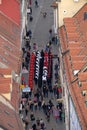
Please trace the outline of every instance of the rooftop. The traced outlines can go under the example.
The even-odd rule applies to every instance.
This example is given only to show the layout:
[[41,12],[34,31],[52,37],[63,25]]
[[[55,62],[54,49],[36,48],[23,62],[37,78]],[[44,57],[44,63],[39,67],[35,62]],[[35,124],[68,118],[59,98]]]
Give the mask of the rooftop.
[[[0,5],[0,12],[1,12],[7,16],[10,20],[14,22],[18,25],[20,24],[20,18],[21,20],[20,15],[20,3],[16,0],[8,0],[10,1],[6,0],[2,0],[2,3]],[[14,7],[14,8],[13,9],[13,7]],[[15,16],[15,17],[14,18],[14,16]]]
[[[87,65],[87,19],[84,19],[84,12],[87,12],[87,4],[85,4],[76,14],[74,17],[70,18],[64,18],[64,24],[59,30],[60,41],[62,49],[62,52],[69,50],[63,57],[66,73],[69,84],[70,83],[69,87],[73,101],[74,101],[74,106],[75,104],[76,109],[81,125],[84,130],[87,130],[87,120],[86,115],[87,111],[87,107],[86,103],[87,99]],[[78,86],[81,85],[81,87]],[[78,80],[73,80],[76,79]],[[74,81],[76,82],[71,82]]]

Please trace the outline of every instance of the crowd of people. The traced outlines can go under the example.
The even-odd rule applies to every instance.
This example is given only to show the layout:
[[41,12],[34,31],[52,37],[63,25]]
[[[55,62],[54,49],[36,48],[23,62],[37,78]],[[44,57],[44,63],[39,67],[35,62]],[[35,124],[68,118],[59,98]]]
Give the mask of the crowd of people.
[[36,116],[35,118],[35,111],[39,111],[43,113],[46,118],[47,121],[49,123],[51,119],[50,117],[53,116],[55,121],[58,122],[59,120],[61,121],[63,120],[64,122],[64,116],[63,103],[61,102],[56,102],[56,104],[54,104],[54,99],[56,100],[60,98],[61,98],[62,91],[60,83],[59,72],[58,73],[59,69],[59,64],[58,60],[54,66],[54,70],[53,70],[54,72],[55,82],[53,86],[52,87],[52,82],[44,81],[43,82],[42,86],[40,87],[37,85],[35,80],[34,80],[36,85],[35,86],[30,92],[22,92],[22,95],[20,103],[20,107],[19,111],[21,116],[22,114],[22,120],[25,125],[25,130],[28,130],[28,128],[34,130],[42,130],[46,129],[46,122],[44,121],[42,122],[44,122],[43,126],[40,122],[41,118],[43,120],[42,118],[38,117],[38,120]]
[[[64,111],[63,102],[57,101],[57,99],[61,98],[62,96],[62,89],[60,84],[59,69],[60,65],[59,63],[59,59],[57,59],[56,63],[53,69],[53,55],[51,51],[51,45],[53,41],[52,30],[51,28],[49,31],[49,43],[47,43],[45,49],[40,51],[39,49],[38,51],[37,43],[33,43],[33,46],[31,50],[31,44],[30,44],[32,37],[32,30],[28,29],[30,30],[26,31],[25,42],[26,40],[24,47],[22,48],[23,52],[22,59],[23,59],[22,64],[22,69],[26,69],[30,74],[30,64],[32,51],[36,57],[35,56],[34,70],[34,76],[32,77],[34,84],[32,88],[29,89],[31,90],[27,92],[23,92],[21,89],[21,96],[19,109],[19,113],[24,125],[25,130],[47,130],[47,128],[46,124],[50,122],[51,121],[51,117],[54,118],[55,122],[57,123],[60,121],[65,121]],[[44,116],[46,120],[46,121],[41,117],[37,117],[35,113],[38,111],[41,112]],[[26,85],[29,87],[29,85],[28,83],[27,85],[25,80],[24,77],[22,77],[21,84],[25,86],[26,88]],[[39,7],[39,5],[37,0],[35,0],[35,7]],[[55,77],[55,82],[53,85],[52,80],[53,76]],[[31,17],[32,12],[32,10],[30,15]],[[55,72],[54,75],[53,75],[53,71]],[[56,105],[54,102],[56,101]],[[54,130],[53,126],[52,129],[53,130]]]
[[[38,117],[38,119],[37,118],[36,116],[35,118],[35,111],[39,111],[43,113],[46,118],[47,122],[49,123],[51,119],[50,117],[53,116],[55,121],[58,122],[59,120],[61,121],[63,120],[64,122],[64,116],[63,103],[61,102],[56,102],[56,104],[55,105],[53,99],[57,100],[57,99],[61,98],[62,92],[62,91],[60,83],[59,70],[59,64],[58,59],[54,66],[53,70],[54,72],[54,76],[55,82],[53,86],[52,87],[52,82],[45,81],[43,81],[43,83],[41,87],[40,87],[37,85],[35,79],[34,81],[36,85],[35,86],[30,92],[22,92],[22,95],[20,103],[20,107],[19,111],[21,116],[22,114],[22,120],[25,125],[25,130],[31,129],[34,130],[42,130],[46,129],[46,123],[44,120],[44,125],[41,125],[40,121],[43,118]],[[28,53],[28,51],[27,51],[25,52],[24,52],[23,56]],[[31,53],[30,52],[29,58],[31,57]],[[26,67],[26,65],[25,63],[23,67]],[[26,82],[22,82],[23,85]],[[30,64],[27,61],[28,65]],[[48,100],[46,103],[46,99]],[[30,51],[29,48],[28,50]],[[39,121],[38,121],[36,120],[40,120]],[[27,54],[26,56],[28,56]],[[52,81],[52,79],[50,80]],[[37,51],[36,52],[37,54]],[[37,123],[38,122],[40,123]]]
[[[54,102],[51,97],[50,92],[50,91],[47,92],[46,90],[45,93],[46,91],[45,96],[43,93],[43,89],[41,92],[41,90],[37,88],[37,89],[30,92],[28,92],[22,93],[22,99],[20,105],[21,106],[20,113],[21,114],[23,115],[22,119],[23,123],[24,121],[25,127],[26,130],[31,127],[32,129],[33,130],[44,130],[46,127],[46,122],[44,121],[43,120],[44,124],[42,126],[40,122],[38,124],[37,121],[38,120],[40,121],[41,119],[44,120],[40,117],[35,117],[35,112],[39,111],[44,114],[44,115],[46,118],[47,122],[51,122],[50,121],[51,119],[50,117],[52,116],[56,122],[64,120],[63,113],[64,115],[63,106],[62,102],[58,102],[57,104],[54,104]],[[54,99],[56,96],[57,95],[53,95]],[[47,101],[46,103],[46,99],[50,99]]]

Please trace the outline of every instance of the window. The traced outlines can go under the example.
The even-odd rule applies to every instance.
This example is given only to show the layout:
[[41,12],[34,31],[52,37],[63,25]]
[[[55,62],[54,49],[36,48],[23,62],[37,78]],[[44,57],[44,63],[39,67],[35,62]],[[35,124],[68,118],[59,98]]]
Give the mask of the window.
[[87,108],[87,99],[85,102]]
[[82,86],[82,82],[80,81],[78,81],[78,86],[81,87]]
[[82,92],[82,96],[86,96],[86,90],[83,90]]
[[87,18],[87,12],[84,12],[84,20],[86,20]]

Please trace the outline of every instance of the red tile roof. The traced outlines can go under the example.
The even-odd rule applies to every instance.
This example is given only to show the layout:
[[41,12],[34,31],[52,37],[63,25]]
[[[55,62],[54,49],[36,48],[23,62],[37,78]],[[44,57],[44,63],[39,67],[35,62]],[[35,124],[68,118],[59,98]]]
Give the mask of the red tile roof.
[[80,87],[81,91],[86,90],[87,90],[87,81],[85,80],[86,81],[82,80],[84,81],[80,80],[82,85],[82,87]]
[[0,100],[0,129],[2,125],[2,129],[4,126],[4,129],[9,130],[14,130],[12,129],[17,130],[23,130],[23,127],[22,122],[18,114],[15,110],[16,109],[12,109],[7,105],[8,103],[8,101],[5,102],[7,102],[6,105],[3,101],[3,104]]
[[10,84],[6,83],[0,83],[0,94],[6,94],[11,92],[10,88]]
[[81,59],[77,62],[78,61],[74,61],[72,62],[73,66],[73,69],[76,70],[80,70],[86,63],[86,61],[81,61]]
[[87,82],[87,72],[80,72],[79,74],[78,72],[78,77],[81,82]]
[[0,74],[5,75],[11,75],[12,70],[9,68],[0,68]]
[[78,56],[73,55],[72,58],[72,62],[75,61],[79,62],[80,61],[84,61],[84,55]]
[[2,4],[0,4],[0,11],[5,15],[11,20],[17,24],[19,25],[20,23],[20,18],[21,20],[20,13],[20,3],[16,0],[2,0]]
[[11,98],[11,102],[14,107],[16,110],[17,112],[19,109],[19,105],[20,97],[19,88],[19,84],[14,81],[13,80],[12,89]]
[[11,69],[16,71],[16,73],[19,73],[20,69],[20,67],[22,60],[21,62],[22,57],[21,59],[22,55],[22,52],[15,46],[9,42],[9,41],[2,37],[0,37],[0,46],[1,44],[0,48],[1,46],[0,51],[1,49],[0,54],[0,61],[4,64],[8,66],[6,67],[11,67]]
[[73,56],[75,55],[76,57],[78,55],[81,49],[79,46],[78,48],[74,49],[76,48],[70,48],[70,55]]
[[70,42],[69,40],[69,45],[68,43],[69,48],[76,48],[80,47],[80,43],[78,42]]
[[[12,78],[12,73],[11,69],[0,69],[0,94],[5,94],[10,93],[11,97],[11,100],[9,100],[12,105],[13,105],[16,110],[17,111],[18,111],[19,105],[19,84],[15,82]],[[11,77],[4,78],[7,76],[7,75]],[[12,85],[12,89],[11,87]]]
[[2,37],[6,37],[4,38],[6,39],[14,45],[18,47],[19,49],[20,47],[20,26],[16,25],[15,23],[8,19],[9,18],[5,16],[7,15],[3,15],[1,12],[0,15],[0,34]]
[[7,52],[8,51],[16,57],[21,56],[21,53],[20,48],[19,48],[16,46],[11,42],[4,37],[0,36],[0,47],[4,48],[4,50],[5,48]]
[[18,71],[20,68],[19,69],[20,65],[20,61],[22,60],[18,61],[20,60],[16,57],[14,56],[16,55],[13,55],[7,51],[6,51],[2,48],[0,48],[0,61],[7,65],[10,69],[11,67],[13,71],[14,70],[17,74],[18,72]]
[[22,52],[20,50],[21,45],[20,42],[20,26],[16,24],[12,21],[5,15],[1,12],[0,13],[0,46],[1,44],[0,48],[1,46],[0,51],[0,62],[4,64],[8,69],[9,67],[17,73],[21,72],[20,71],[21,62]]
[[[85,73],[84,70],[84,66],[86,69],[87,65],[87,18],[84,22],[84,12],[87,12],[87,4],[85,4],[77,13],[73,18],[64,18],[64,25],[60,28],[59,33],[60,41],[62,49],[62,52],[67,51],[65,50],[69,49],[69,52],[64,55],[63,54],[64,64],[65,68],[67,77],[69,83],[69,87],[72,98],[74,102],[75,107],[79,118],[80,124],[81,122],[82,129],[87,130],[87,115],[86,117],[87,112],[87,108],[85,103],[85,99],[87,102],[87,92],[85,96],[82,95],[82,91],[85,90],[87,90],[87,70]],[[75,70],[79,70],[78,73],[78,75],[73,75],[75,74],[71,72]],[[81,87],[79,87],[79,83],[78,85],[79,80],[82,83]],[[72,82],[73,81],[75,82]]]
[[80,87],[78,87],[77,82],[74,82],[72,86],[70,87],[70,91],[74,102],[75,108],[77,112],[77,114],[79,118],[80,124],[81,122],[82,129],[87,130],[87,115],[86,117],[87,108],[85,103],[84,96],[83,97],[80,89]]
[[[11,78],[8,78],[0,77],[0,93],[3,94],[10,93],[11,91],[10,85],[11,83]],[[1,74],[2,74],[2,73],[1,72]],[[3,74],[3,76],[4,76],[4,75]]]

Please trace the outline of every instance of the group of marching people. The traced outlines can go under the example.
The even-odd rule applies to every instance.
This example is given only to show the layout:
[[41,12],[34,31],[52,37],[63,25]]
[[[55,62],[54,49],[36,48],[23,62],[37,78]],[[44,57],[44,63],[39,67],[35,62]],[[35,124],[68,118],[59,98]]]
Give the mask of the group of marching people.
[[[22,119],[25,125],[25,130],[27,130],[31,128],[33,130],[42,130],[46,129],[46,122],[44,121],[43,120],[44,124],[45,125],[37,124],[37,120],[38,120],[35,116],[34,112],[37,111],[39,111],[43,113],[46,118],[48,123],[50,122],[51,118],[51,116],[53,116],[56,122],[64,120],[64,115],[63,106],[62,102],[59,102],[55,105],[53,102],[54,97],[56,99],[60,98],[59,94],[61,91],[59,93],[59,90],[58,85],[57,87],[59,75],[56,75],[55,73],[55,83],[53,87],[52,84],[52,69],[53,69],[52,66],[50,65],[53,65],[52,61],[51,57],[52,58],[50,54],[52,52],[45,52],[49,55],[46,55],[47,56],[45,59],[44,56],[44,51],[42,50],[41,52],[37,50],[35,53],[36,54],[35,63],[34,80],[37,87],[32,89],[31,90],[30,92],[22,93],[22,96],[20,104],[20,114],[22,114]],[[47,73],[49,74],[46,80],[43,80],[42,75],[43,77],[43,71],[44,65],[48,67],[47,69],[48,71]],[[59,68],[58,64],[55,64],[54,71],[58,74],[57,72]],[[44,100],[47,99],[49,98],[49,101],[47,102]],[[49,68],[49,64],[51,67],[51,68]],[[45,60],[45,62],[44,63],[44,58]],[[42,68],[42,69],[40,68],[41,66]],[[43,82],[42,83],[42,84],[39,83]],[[49,56],[49,58],[47,57]],[[41,120],[40,118],[39,120]]]
[[[20,108],[19,111],[21,116],[22,114],[22,120],[25,125],[25,130],[30,130],[28,129],[37,130],[42,130],[46,129],[46,124],[45,120],[42,126],[40,123],[37,123],[37,120],[41,121],[40,117],[36,118],[34,113],[35,111],[39,111],[43,113],[46,118],[48,123],[50,122],[51,118],[51,116],[54,117],[54,118],[56,122],[64,120],[64,115],[63,106],[62,102],[58,102],[56,105],[53,103],[53,99],[57,99],[62,97],[59,96],[59,93],[61,93],[60,88],[58,88],[57,83],[58,85],[59,74],[57,73],[59,68],[58,62],[56,65],[55,63],[54,69],[56,74],[54,75],[55,77],[55,83],[53,87],[52,84],[52,69],[53,64],[52,61],[51,52],[45,52],[49,55],[45,55],[48,57],[44,58],[44,52],[43,49],[41,52],[37,50],[35,53],[36,54],[35,63],[34,80],[37,87],[32,89],[31,90],[30,92],[22,93],[22,95],[20,104]],[[43,80],[42,75],[43,77],[43,71],[44,65],[48,67],[47,70],[48,70],[48,76],[46,80]],[[49,101],[47,102],[44,100],[47,99],[49,98]],[[51,67],[50,69],[49,67],[50,65]],[[44,60],[44,59],[45,59],[45,63]]]

